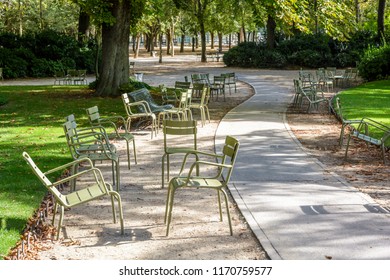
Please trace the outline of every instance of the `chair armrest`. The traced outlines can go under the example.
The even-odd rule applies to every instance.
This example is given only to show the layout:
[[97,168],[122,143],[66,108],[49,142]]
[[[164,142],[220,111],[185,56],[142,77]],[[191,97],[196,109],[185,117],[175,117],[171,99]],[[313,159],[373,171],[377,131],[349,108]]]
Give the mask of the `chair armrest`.
[[151,113],[151,110],[149,105],[146,101],[142,100],[143,101],[132,102],[126,105],[130,108],[129,109],[131,113],[131,107],[136,106],[141,106],[144,110],[144,112],[149,113]]
[[77,164],[79,164],[83,162],[88,162],[92,168],[93,166],[93,165],[92,161],[88,158],[84,158],[82,159],[78,159],[63,165],[57,167],[53,169],[49,170],[43,173],[45,174],[45,175],[53,173],[59,171],[64,170],[71,166],[73,166]]
[[53,183],[51,186],[55,187],[62,184],[89,174],[89,173],[93,173],[94,179],[95,177],[96,182],[102,182],[105,188],[107,193],[108,193],[109,190],[108,190],[104,180],[103,176],[101,172],[98,168],[94,167],[91,168],[86,170],[84,170],[82,171],[59,180]]
[[[228,164],[218,163],[214,162],[200,161],[196,161],[191,165],[190,169],[186,178],[186,183],[188,183],[191,178],[197,178],[201,176],[192,176],[193,171],[195,168],[197,169],[202,165],[217,167],[221,169],[226,168],[232,168],[232,165]],[[217,176],[203,177],[204,178],[212,178],[214,179],[219,177],[219,174],[215,175]]]

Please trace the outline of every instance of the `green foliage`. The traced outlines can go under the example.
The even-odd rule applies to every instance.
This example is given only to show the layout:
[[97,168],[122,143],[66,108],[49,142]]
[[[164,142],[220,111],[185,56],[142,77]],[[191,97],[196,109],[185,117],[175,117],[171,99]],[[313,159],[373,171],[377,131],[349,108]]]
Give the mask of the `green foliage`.
[[369,81],[385,79],[390,76],[390,45],[384,44],[383,46],[377,47],[371,47],[366,50],[360,62],[358,67],[360,76],[364,79]]
[[83,46],[72,37],[50,30],[46,30],[35,34],[27,34],[20,37],[9,33],[0,33],[0,67],[4,68],[4,78],[33,77],[44,77],[53,76],[56,70],[77,69],[86,69],[89,74],[95,71],[95,64],[96,44],[92,41]]
[[120,86],[119,91],[122,93],[131,92],[137,90],[137,89],[146,88],[150,90],[151,88],[151,86],[146,83],[138,81],[135,78],[131,77],[129,78],[129,82]]
[[27,76],[28,68],[28,62],[23,59],[17,56],[15,52],[10,49],[4,48],[0,48],[0,66],[3,67],[3,74],[4,78],[10,78],[25,77]]
[[322,34],[313,35],[307,34],[300,34],[288,39],[279,38],[279,42],[274,50],[267,50],[263,45],[252,42],[248,42],[242,43],[228,51],[224,56],[224,61],[227,66],[252,67],[262,68],[275,67],[284,67],[287,65],[292,65],[302,67],[314,68],[331,66],[342,67],[355,67],[367,47],[371,44],[375,43],[375,33],[364,31],[359,31],[354,34],[349,41],[343,42],[333,39],[326,35]]

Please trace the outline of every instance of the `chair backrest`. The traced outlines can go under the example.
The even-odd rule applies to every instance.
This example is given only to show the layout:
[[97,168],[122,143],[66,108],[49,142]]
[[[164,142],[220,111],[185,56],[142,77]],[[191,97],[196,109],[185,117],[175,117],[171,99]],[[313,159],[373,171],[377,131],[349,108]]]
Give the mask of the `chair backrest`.
[[226,77],[226,84],[234,84],[236,81],[235,73],[233,72],[231,73],[226,73],[221,75]]
[[336,112],[341,121],[344,122],[345,120],[343,116],[341,104],[341,102],[339,98],[340,97],[336,97],[336,104],[335,102],[336,106]]
[[175,89],[189,89],[191,86],[191,82],[187,82],[177,81],[175,83]]
[[23,157],[33,172],[47,189],[47,190],[51,192],[58,202],[59,201],[61,205],[66,205],[66,203],[63,199],[63,198],[62,194],[58,191],[56,187],[53,186],[51,181],[46,177],[44,173],[40,170],[32,159],[27,152],[23,152]]
[[225,85],[226,80],[226,76],[214,76],[214,84],[218,84]]
[[185,110],[187,108],[188,102],[188,93],[187,93],[189,90],[185,91],[181,91],[180,96],[178,108],[181,110]]
[[[163,105],[158,105],[153,99],[148,89],[144,88],[128,93],[128,97],[134,102],[142,101],[146,101],[149,105],[150,108],[153,113],[156,113],[164,111],[164,110],[173,108],[173,105],[169,104]],[[139,112],[146,113],[143,108],[142,106],[138,106],[137,110],[139,110]]]
[[201,80],[200,74],[191,74],[191,77],[192,83],[199,82],[197,81]]
[[191,137],[192,143],[191,148],[197,149],[197,122],[194,120],[163,120],[163,124],[164,144],[164,150],[170,145],[171,139],[169,136],[170,134],[172,137],[176,136],[180,136],[180,142],[175,142],[175,146],[181,146],[185,145],[187,148],[189,141],[184,141],[182,136],[186,136],[186,135]]
[[205,84],[201,83],[193,83],[192,92],[192,98],[201,98],[203,91],[206,86]]
[[76,130],[75,123],[70,121],[66,121],[63,125],[63,128],[68,147],[70,152],[73,159],[77,159],[79,155],[77,151],[77,147],[74,145],[77,145],[79,141],[78,140]]
[[[231,136],[226,136],[224,145],[222,151],[223,156],[222,161],[223,164],[229,164],[230,166],[225,177],[225,181],[227,185],[229,181],[235,164],[238,151],[239,147],[239,141],[235,138]],[[221,170],[221,176],[223,171],[224,170]]]
[[100,124],[100,116],[97,105],[92,107],[86,109],[86,110],[88,118],[91,124]]

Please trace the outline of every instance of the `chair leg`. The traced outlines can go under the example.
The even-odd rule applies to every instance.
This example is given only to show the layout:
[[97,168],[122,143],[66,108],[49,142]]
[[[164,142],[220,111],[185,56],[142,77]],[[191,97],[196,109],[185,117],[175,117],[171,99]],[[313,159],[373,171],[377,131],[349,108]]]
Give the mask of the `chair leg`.
[[222,210],[221,203],[221,199],[220,190],[217,190],[218,205],[220,218],[220,222],[224,221],[223,220]]
[[162,157],[162,170],[161,175],[162,173],[162,188],[164,188],[165,180],[164,176],[165,174],[165,159],[166,155],[164,152],[164,155]]
[[345,161],[347,159],[347,155],[350,143],[351,135],[349,135],[348,138],[346,148],[344,159]]
[[166,228],[166,236],[170,235],[169,234],[169,229],[172,217],[172,213],[173,207],[175,190],[174,186],[170,185],[169,188],[169,194],[168,196],[169,200],[167,201],[168,205],[167,203],[166,223],[167,227]]
[[60,239],[59,238],[59,235],[62,227],[64,212],[64,206],[61,205],[60,208],[60,217],[57,230],[56,240]]
[[137,159],[136,147],[135,143],[135,139],[132,140],[133,144],[133,150],[134,156],[135,164],[138,164]]
[[127,150],[128,167],[129,171],[131,169],[130,154],[130,147],[129,142],[130,141],[126,140]]
[[124,224],[123,211],[121,199],[119,193],[112,191],[111,193],[110,191],[112,205],[113,217],[114,223],[116,223],[116,219],[115,202],[114,204],[115,200],[116,200],[118,204],[119,218],[120,225],[121,229],[121,235],[124,235]]
[[340,147],[344,146],[343,145],[344,137],[344,132],[345,126],[343,123],[342,126],[340,133],[339,142]]
[[230,213],[229,209],[228,198],[226,193],[225,190],[221,189],[220,191],[223,193],[225,200],[226,210],[228,218],[229,227],[230,231],[230,235],[232,236],[233,235],[233,231],[232,226]]

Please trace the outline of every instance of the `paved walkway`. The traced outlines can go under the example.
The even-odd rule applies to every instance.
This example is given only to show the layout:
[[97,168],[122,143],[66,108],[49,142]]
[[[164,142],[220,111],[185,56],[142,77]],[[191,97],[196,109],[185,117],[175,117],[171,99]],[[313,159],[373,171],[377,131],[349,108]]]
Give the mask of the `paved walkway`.
[[390,221],[388,213],[381,213],[381,208],[370,198],[349,185],[340,178],[325,171],[320,163],[305,153],[290,131],[285,118],[285,111],[291,96],[285,86],[286,80],[273,81],[262,79],[259,75],[242,73],[240,79],[251,84],[257,93],[249,100],[237,107],[226,116],[219,126],[216,137],[216,150],[221,145],[226,135],[230,134],[239,137],[241,145],[232,179],[231,191],[248,223],[269,255],[271,259],[309,260],[324,259],[390,259]]

